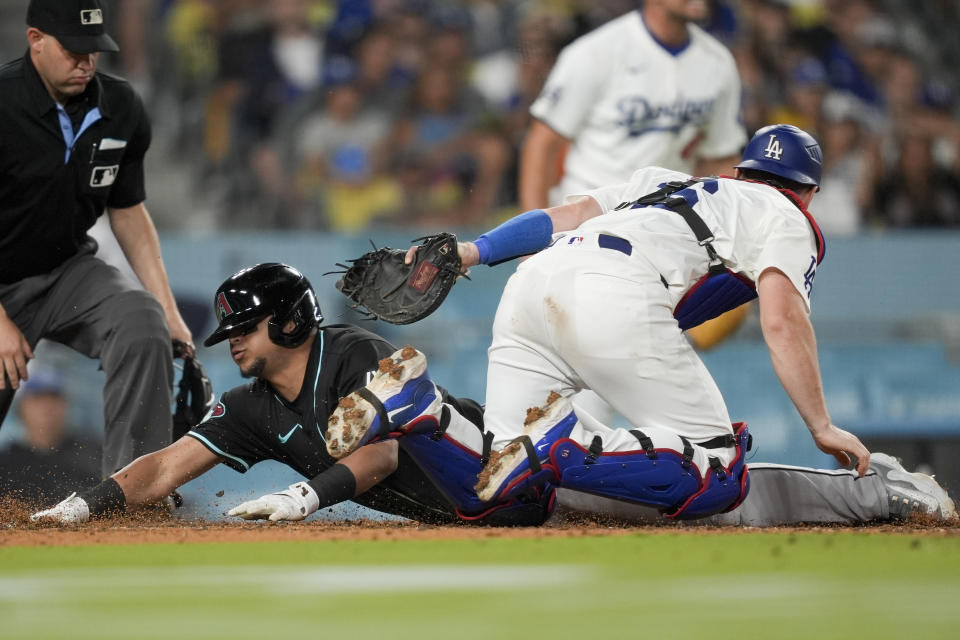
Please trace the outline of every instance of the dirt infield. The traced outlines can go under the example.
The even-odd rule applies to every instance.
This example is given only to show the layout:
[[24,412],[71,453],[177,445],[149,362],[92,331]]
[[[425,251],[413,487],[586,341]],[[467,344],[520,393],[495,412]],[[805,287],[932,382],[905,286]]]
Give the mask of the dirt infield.
[[236,522],[186,521],[172,517],[165,509],[150,509],[76,525],[32,523],[28,518],[33,508],[13,500],[0,501],[0,547],[25,546],[65,546],[119,544],[172,544],[210,542],[259,542],[325,540],[409,540],[564,537],[678,534],[687,535],[706,535],[748,533],[779,533],[799,531],[819,531],[911,535],[935,537],[960,537],[960,523],[916,520],[901,524],[884,524],[853,526],[812,526],[759,528],[743,527],[720,527],[678,523],[666,525],[638,525],[615,521],[560,515],[541,527],[483,528],[466,525],[433,526],[410,522],[359,520],[270,523],[266,522]]

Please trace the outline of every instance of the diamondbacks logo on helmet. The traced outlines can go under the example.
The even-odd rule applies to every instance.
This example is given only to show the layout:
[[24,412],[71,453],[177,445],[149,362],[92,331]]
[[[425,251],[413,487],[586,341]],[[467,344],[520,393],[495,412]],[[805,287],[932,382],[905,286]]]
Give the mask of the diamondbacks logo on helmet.
[[770,134],[767,146],[764,150],[764,156],[771,159],[780,160],[783,153],[783,149],[777,139],[776,134]]
[[216,303],[216,313],[218,322],[222,322],[225,317],[233,313],[233,311],[224,293],[220,292],[217,296]]

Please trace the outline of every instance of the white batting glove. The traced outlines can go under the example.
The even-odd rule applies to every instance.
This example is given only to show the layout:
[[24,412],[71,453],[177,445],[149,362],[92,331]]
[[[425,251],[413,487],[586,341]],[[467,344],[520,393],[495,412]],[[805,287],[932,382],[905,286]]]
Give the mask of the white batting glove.
[[302,520],[314,512],[319,508],[319,498],[311,486],[305,482],[299,482],[292,485],[286,490],[262,496],[255,500],[245,502],[228,511],[228,515],[241,517],[248,520],[259,519],[268,519],[272,521],[288,520],[295,521]]
[[37,512],[30,516],[30,521],[47,520],[63,523],[80,523],[88,521],[89,517],[89,508],[86,502],[74,492],[72,494],[52,508]]

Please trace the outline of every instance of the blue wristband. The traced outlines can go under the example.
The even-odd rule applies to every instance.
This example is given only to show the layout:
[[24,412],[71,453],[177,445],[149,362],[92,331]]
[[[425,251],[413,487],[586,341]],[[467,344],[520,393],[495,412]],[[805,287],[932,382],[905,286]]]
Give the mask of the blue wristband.
[[521,256],[536,253],[549,245],[553,232],[553,221],[543,209],[536,209],[518,215],[482,235],[474,241],[479,253],[479,264],[492,265]]

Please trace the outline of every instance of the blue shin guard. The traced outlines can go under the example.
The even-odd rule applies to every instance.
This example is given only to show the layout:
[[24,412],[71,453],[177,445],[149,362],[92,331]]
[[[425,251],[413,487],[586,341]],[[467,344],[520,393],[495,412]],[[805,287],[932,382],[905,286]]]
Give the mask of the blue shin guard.
[[410,433],[399,439],[398,443],[409,455],[447,499],[463,522],[478,526],[536,526],[542,524],[554,510],[556,489],[551,486],[542,487],[525,495],[492,505],[479,499],[474,489],[477,476],[482,467],[480,455],[466,447],[437,427],[433,433]]
[[[691,461],[693,450],[688,442],[684,452],[648,447],[634,451],[603,452],[599,440],[587,449],[571,439],[560,440],[551,448],[550,457],[561,487],[657,508],[668,518],[683,519],[699,518],[733,509],[743,500],[749,488],[749,476],[744,460],[749,435],[744,423],[735,424],[736,457],[726,468],[715,458],[709,458],[711,468],[704,479],[699,469]],[[635,431],[639,440],[643,435]]]
[[397,441],[400,447],[405,450],[438,489],[458,512],[469,513],[479,513],[490,506],[477,498],[474,485],[482,467],[480,455],[459,443],[439,429],[435,429],[434,433],[409,433]]
[[573,440],[565,439],[556,443],[551,451],[551,459],[557,471],[560,487],[658,508],[664,510],[674,508],[699,490],[701,483],[699,473],[696,466],[684,460],[681,454],[672,451],[660,452],[652,459],[643,450],[635,451],[602,453],[597,447],[585,448]]
[[733,510],[742,503],[749,491],[749,473],[744,456],[751,446],[751,438],[746,423],[740,422],[733,425],[736,456],[730,464],[724,467],[714,458],[710,458],[711,471],[706,477],[700,490],[674,511],[665,513],[666,517],[677,519],[693,519]]

